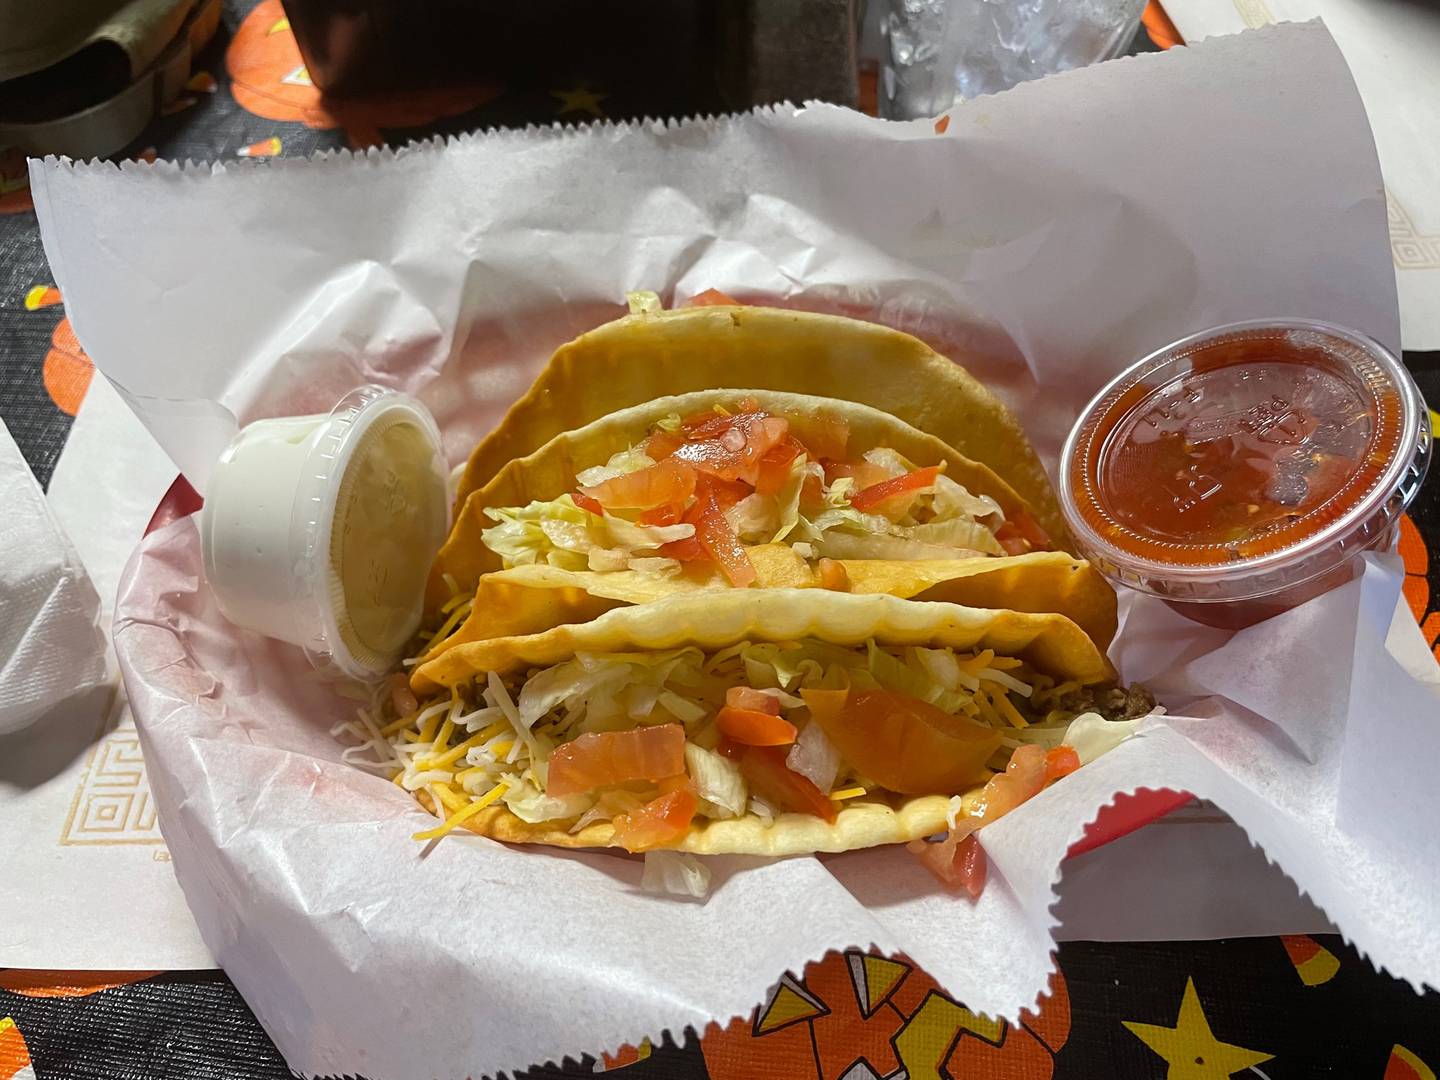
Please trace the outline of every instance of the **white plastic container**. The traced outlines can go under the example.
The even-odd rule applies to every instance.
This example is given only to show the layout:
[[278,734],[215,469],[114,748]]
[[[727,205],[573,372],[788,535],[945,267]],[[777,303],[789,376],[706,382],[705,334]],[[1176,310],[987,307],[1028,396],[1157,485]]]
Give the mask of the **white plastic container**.
[[375,678],[393,668],[418,627],[429,567],[446,534],[448,520],[447,473],[434,420],[423,405],[401,393],[367,385],[347,394],[329,414],[261,420],[244,427],[221,456],[210,479],[200,521],[205,574],[224,615],[240,626],[302,647],[317,667],[361,679]]

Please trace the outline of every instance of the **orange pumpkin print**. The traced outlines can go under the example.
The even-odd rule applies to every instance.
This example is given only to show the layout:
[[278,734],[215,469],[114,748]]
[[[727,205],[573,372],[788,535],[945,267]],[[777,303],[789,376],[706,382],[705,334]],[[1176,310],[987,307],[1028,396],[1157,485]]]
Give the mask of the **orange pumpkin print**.
[[1382,1080],[1436,1080],[1436,1073],[1416,1054],[1400,1044],[1394,1044]]
[[1055,1054],[1065,1045],[1071,1026],[1069,1001],[1063,975],[1056,971],[1041,1015],[1025,1013],[1016,1025],[976,1015],[944,994],[929,976],[905,960],[850,952],[830,956],[806,969],[803,982],[786,975],[754,1014],[707,1030],[700,1044],[711,1080],[747,1080],[759,1076],[782,1076],[790,1080],[873,1080],[903,1071],[910,1080],[1045,1080],[1053,1075]]
[[54,404],[65,413],[74,416],[85,396],[94,373],[93,363],[83,350],[75,336],[67,318],[62,318],[52,332],[52,344],[43,361],[42,376],[45,387]]
[[1399,552],[1405,568],[1404,595],[1417,622],[1423,621],[1429,606],[1430,591],[1428,579],[1428,551],[1424,538],[1409,515],[1405,514],[1401,517],[1400,527]]
[[387,95],[382,99],[340,101],[326,98],[310,79],[280,0],[262,0],[241,23],[227,49],[226,64],[231,81],[231,91],[238,105],[255,115],[270,120],[300,122],[314,129],[343,128],[351,145],[359,147],[383,143],[381,129],[415,127],[465,112],[495,98],[499,88],[488,84],[434,89]]
[[103,991],[127,985],[162,974],[156,971],[135,971],[131,972],[70,970],[64,971],[52,971],[29,969],[0,969],[0,988],[30,998],[66,998],[85,997]]
[[13,1018],[6,1016],[0,1016],[0,1080],[36,1080],[26,1043]]
[[1437,660],[1440,661],[1440,607],[1430,611],[1432,595],[1429,579],[1429,555],[1427,541],[1408,514],[1401,518],[1399,549],[1405,572],[1403,591],[1410,608],[1420,625],[1422,634]]

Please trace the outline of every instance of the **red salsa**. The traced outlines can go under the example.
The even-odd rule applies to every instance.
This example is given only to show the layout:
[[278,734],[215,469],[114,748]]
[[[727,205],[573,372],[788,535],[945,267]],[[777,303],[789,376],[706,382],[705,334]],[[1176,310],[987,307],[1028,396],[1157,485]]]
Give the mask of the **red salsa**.
[[[1417,395],[1399,363],[1373,342],[1325,327],[1244,325],[1195,336],[1142,361],[1103,391],[1082,416],[1065,450],[1064,503],[1082,548],[1114,579],[1162,596],[1205,604],[1261,597],[1323,576],[1359,548],[1377,546],[1385,529],[1355,525],[1355,516],[1372,517],[1401,464],[1415,456]],[[1347,536],[1327,563],[1323,549]]]

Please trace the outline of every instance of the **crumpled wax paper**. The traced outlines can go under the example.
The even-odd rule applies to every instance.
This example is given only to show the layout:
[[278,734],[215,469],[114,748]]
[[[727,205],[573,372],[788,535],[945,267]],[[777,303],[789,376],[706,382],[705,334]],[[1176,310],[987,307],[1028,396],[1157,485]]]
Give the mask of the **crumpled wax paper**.
[[[924,335],[986,379],[1016,408],[1049,461],[1082,402],[1114,372],[1149,349],[1210,324],[1262,316],[1311,316],[1353,326],[1395,347],[1399,330],[1380,179],[1361,105],[1329,34],[1316,24],[1272,29],[1053,77],[955,109],[943,134],[929,121],[891,125],[830,107],[780,108],[732,119],[499,133],[356,157],[204,167],[31,164],[46,247],[83,345],[197,485],[237,420],[327,408],[350,386],[371,378],[418,393],[437,413],[452,461],[461,460],[560,342],[620,312],[626,290],[650,288],[677,302],[708,287],[803,307],[856,312]],[[561,853],[453,836],[423,855],[410,835],[430,819],[392,784],[343,765],[328,728],[353,708],[292,649],[227,626],[201,578],[197,526],[187,518],[150,535],[130,563],[117,609],[116,642],[177,874],[207,942],[296,1071],[390,1078],[478,1075],[730,1018],[759,1001],[775,974],[843,946],[906,952],[971,1009],[1010,1017],[1036,1000],[1052,967],[1054,889],[1064,852],[1115,793],[1170,786],[1210,798],[1229,813],[1373,961],[1417,985],[1440,977],[1440,871],[1435,688],[1412,673],[1418,631],[1396,614],[1400,575],[1390,556],[1370,556],[1364,577],[1284,616],[1232,636],[1196,625],[1149,601],[1127,602],[1115,655],[1127,679],[1149,680],[1172,709],[1133,739],[985,830],[990,882],[976,904],[945,893],[902,848],[788,860],[714,859],[714,891],[702,904],[641,893],[641,862],[605,852]]]
[[99,628],[101,604],[95,586],[4,423],[0,420],[0,548],[0,717],[0,736],[26,728],[67,700],[100,686],[107,680],[106,641]]

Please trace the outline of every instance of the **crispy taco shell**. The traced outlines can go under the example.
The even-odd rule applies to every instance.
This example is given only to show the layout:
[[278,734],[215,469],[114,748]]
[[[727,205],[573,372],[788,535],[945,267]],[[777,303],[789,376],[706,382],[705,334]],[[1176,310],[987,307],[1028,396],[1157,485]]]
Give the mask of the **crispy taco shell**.
[[910,335],[876,324],[837,316],[753,306],[706,306],[628,316],[604,325],[559,348],[530,389],[473,452],[458,489],[457,514],[469,493],[485,485],[513,458],[531,453],[559,434],[656,397],[719,387],[745,387],[835,397],[872,406],[932,435],[1007,480],[1032,508],[1037,520],[1058,543],[1068,534],[1042,465],[1017,420],[992,392],[957,364]]
[[[767,589],[679,595],[643,605],[617,608],[583,624],[559,626],[540,634],[466,643],[418,667],[411,686],[422,697],[494,673],[504,675],[566,661],[579,653],[658,651],[694,645],[711,652],[743,641],[780,642],[813,638],[837,645],[859,646],[872,639],[883,645],[946,646],[963,650],[993,649],[999,655],[1022,658],[1043,674],[1088,685],[1114,680],[1114,670],[1087,634],[1064,616],[971,608],[948,603],[910,601],[883,594],[857,595],[814,590]],[[944,831],[948,798],[941,794],[914,796],[878,793],[845,803],[833,825],[809,815],[784,813],[768,826],[754,815],[696,824],[677,847],[696,854],[744,853],[772,856],[851,849],[906,841]],[[569,847],[597,847],[611,844],[614,832],[609,822],[595,822],[572,834],[566,821],[528,824],[498,802],[468,819],[463,827],[499,840]]]
[[[911,561],[841,560],[853,594],[886,594],[906,599],[940,601],[978,608],[1007,608],[1024,612],[1051,612],[1065,616],[1081,627],[1102,650],[1108,648],[1118,624],[1115,591],[1091,564],[1059,552],[1032,552],[1020,556]],[[537,563],[488,574],[481,578],[470,614],[459,628],[424,654],[427,660],[457,645],[489,638],[535,634],[561,624],[588,621],[613,608],[648,603],[673,595],[726,586],[717,569],[707,577],[661,577],[628,570],[612,572],[572,571]],[[783,544],[769,544],[748,549],[760,588],[821,588],[818,571]]]
[[888,446],[921,467],[944,463],[946,475],[975,494],[991,496],[1009,518],[1031,510],[1022,498],[987,466],[966,457],[939,440],[880,410],[850,401],[765,390],[729,389],[700,391],[652,400],[602,417],[576,429],[562,431],[538,449],[506,464],[481,487],[470,492],[444,545],[435,560],[427,590],[427,610],[432,613],[452,595],[443,577],[450,574],[461,592],[470,593],[483,574],[502,569],[501,559],[482,544],[482,531],[495,523],[484,514],[485,508],[523,506],[534,500],[549,501],[575,489],[577,474],[643,441],[657,422],[675,414],[685,416],[752,396],[761,407],[790,420],[803,439],[806,427],[827,418],[841,418],[849,425],[850,445],[855,453]]

